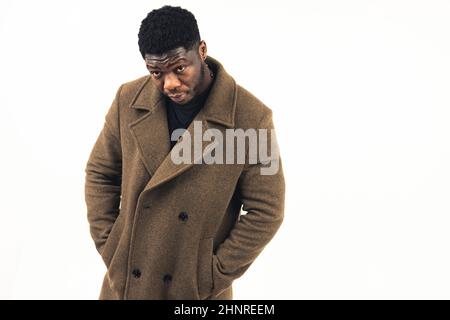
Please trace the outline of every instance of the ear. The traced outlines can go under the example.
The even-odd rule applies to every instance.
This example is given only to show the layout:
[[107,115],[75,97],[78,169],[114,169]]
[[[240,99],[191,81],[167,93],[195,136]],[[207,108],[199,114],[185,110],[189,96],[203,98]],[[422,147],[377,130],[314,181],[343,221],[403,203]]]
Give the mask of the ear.
[[204,61],[206,59],[207,55],[207,46],[205,41],[203,40],[201,40],[199,46],[199,54],[202,60]]

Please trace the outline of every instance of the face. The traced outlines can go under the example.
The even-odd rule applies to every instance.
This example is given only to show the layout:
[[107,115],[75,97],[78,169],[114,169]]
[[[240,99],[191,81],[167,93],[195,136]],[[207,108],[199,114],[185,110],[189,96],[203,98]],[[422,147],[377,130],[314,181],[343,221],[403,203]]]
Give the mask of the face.
[[192,49],[187,51],[184,47],[180,47],[161,54],[146,54],[145,57],[146,66],[150,73],[153,81],[161,92],[175,102],[179,104],[184,104],[190,101],[204,89],[205,85],[205,66],[202,57],[205,57],[206,49],[205,43],[202,41],[199,46],[194,45]]

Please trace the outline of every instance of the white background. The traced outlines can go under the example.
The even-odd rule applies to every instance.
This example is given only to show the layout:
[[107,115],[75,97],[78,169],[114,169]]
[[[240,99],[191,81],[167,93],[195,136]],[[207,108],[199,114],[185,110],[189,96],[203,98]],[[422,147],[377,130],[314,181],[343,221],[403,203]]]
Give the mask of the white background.
[[165,4],[180,4],[194,13],[211,56],[219,60],[235,79],[273,109],[287,185],[285,221],[276,236],[241,279],[235,282],[234,293],[235,299],[345,299],[450,298],[449,216],[450,210],[450,1],[182,1],[2,1],[0,5],[0,198],[0,299],[97,299],[105,269],[89,235],[84,198],[84,168],[91,149],[103,124],[104,117],[120,84],[147,74],[137,43],[138,26],[148,12]]

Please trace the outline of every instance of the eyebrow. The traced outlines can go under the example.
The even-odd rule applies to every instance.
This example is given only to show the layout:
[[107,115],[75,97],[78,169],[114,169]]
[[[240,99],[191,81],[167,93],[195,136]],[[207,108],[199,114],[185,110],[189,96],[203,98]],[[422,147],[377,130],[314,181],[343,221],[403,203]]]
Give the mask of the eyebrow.
[[[181,61],[187,61],[187,59],[183,57],[180,57],[170,64],[169,63],[169,67],[170,67],[180,62]],[[159,69],[159,67],[152,65],[151,65],[147,63],[147,65],[151,68],[155,69]]]

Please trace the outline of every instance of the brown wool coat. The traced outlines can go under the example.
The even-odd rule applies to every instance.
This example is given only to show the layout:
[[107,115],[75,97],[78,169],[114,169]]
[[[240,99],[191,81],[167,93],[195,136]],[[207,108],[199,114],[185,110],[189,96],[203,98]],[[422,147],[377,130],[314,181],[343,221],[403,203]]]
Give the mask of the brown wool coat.
[[[105,118],[105,124],[92,150],[86,166],[85,199],[92,238],[107,268],[99,299],[232,299],[232,282],[245,272],[278,230],[284,216],[284,179],[281,165],[276,175],[260,175],[261,164],[174,164],[170,157],[170,144],[164,99],[152,82],[149,75],[121,85]],[[217,60],[208,57],[206,61],[215,71],[215,81],[205,105],[194,120],[201,120],[203,129],[216,128],[223,132],[228,128],[273,128],[271,110],[250,93],[236,83]],[[193,138],[193,123],[187,128]],[[209,143],[203,142],[203,148]]]

